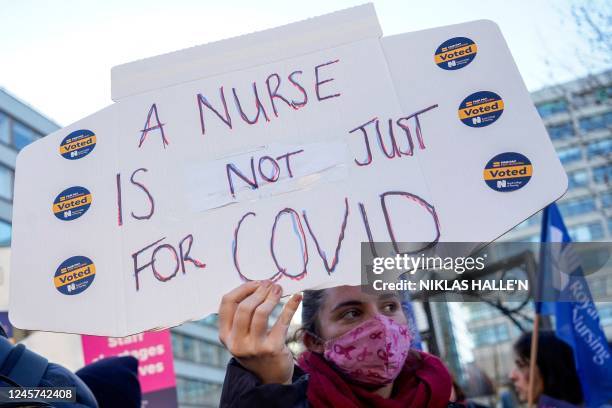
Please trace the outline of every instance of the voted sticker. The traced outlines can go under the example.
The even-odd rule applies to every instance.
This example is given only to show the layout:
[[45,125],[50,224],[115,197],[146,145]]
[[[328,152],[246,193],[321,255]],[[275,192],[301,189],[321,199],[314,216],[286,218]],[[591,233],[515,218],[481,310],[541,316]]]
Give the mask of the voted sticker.
[[529,159],[525,156],[519,153],[513,152],[506,152],[497,155],[490,160],[486,165],[484,171],[484,179],[488,186],[496,191],[507,192],[517,190],[523,187],[528,183],[532,176],[533,168]]
[[76,160],[85,157],[94,150],[96,143],[96,134],[90,130],[84,129],[74,131],[64,138],[61,143],[59,149],[60,154],[65,158],[69,160]]
[[476,43],[467,37],[454,37],[442,43],[435,51],[434,60],[437,66],[445,70],[455,70],[463,68],[472,62],[476,56],[478,51]]
[[94,281],[96,271],[94,263],[88,258],[84,256],[73,256],[60,264],[55,273],[54,278],[54,285],[59,292],[65,295],[76,295],[86,290]]
[[490,125],[499,119],[503,112],[504,108],[504,103],[501,97],[495,93],[490,91],[480,91],[470,95],[462,101],[459,107],[458,114],[461,121],[468,126],[473,127],[484,127]]
[[88,210],[92,203],[92,195],[86,188],[78,186],[74,186],[63,191],[55,198],[52,209],[55,216],[59,219],[64,221],[68,221],[76,219],[82,216]]

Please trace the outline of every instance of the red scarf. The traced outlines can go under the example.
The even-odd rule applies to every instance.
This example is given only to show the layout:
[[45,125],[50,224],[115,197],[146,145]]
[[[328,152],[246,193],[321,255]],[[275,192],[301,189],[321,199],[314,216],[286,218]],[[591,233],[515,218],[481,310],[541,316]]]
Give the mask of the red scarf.
[[441,361],[436,357],[427,353],[417,352],[410,354],[402,371],[395,381],[391,399],[384,398],[373,392],[346,381],[321,355],[307,351],[301,355],[298,364],[309,376],[307,395],[309,403],[315,408],[327,407],[344,408],[378,407],[385,408],[447,408],[451,392],[451,377],[448,371]]

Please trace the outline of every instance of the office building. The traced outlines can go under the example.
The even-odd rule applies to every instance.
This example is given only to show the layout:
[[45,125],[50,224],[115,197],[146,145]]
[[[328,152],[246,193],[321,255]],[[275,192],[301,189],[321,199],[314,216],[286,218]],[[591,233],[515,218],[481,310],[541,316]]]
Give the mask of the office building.
[[172,342],[179,403],[180,408],[203,407],[217,407],[219,403],[226,365],[229,360],[230,356],[226,349],[221,345],[218,339],[217,316],[213,315],[208,318],[195,322],[186,323],[172,329]]
[[[611,241],[612,235],[612,70],[600,74],[540,90],[532,94],[533,100],[568,175],[569,190],[557,203],[573,241]],[[505,383],[513,364],[512,342],[520,335],[520,329],[496,309],[484,303],[465,303],[464,307],[468,315],[468,327],[473,336],[475,360],[485,372],[499,384]],[[607,301],[598,303],[599,315],[608,339],[612,337],[612,276],[608,273],[589,282],[593,297]],[[507,241],[540,242],[541,213],[537,213],[501,238]],[[528,317],[533,317],[533,304],[528,304],[520,311]],[[529,321],[517,315],[517,319],[529,330],[531,326]]]
[[4,89],[0,87],[0,246],[10,246],[12,212],[13,186],[15,166],[17,152],[30,143],[58,129],[57,124],[39,112]]

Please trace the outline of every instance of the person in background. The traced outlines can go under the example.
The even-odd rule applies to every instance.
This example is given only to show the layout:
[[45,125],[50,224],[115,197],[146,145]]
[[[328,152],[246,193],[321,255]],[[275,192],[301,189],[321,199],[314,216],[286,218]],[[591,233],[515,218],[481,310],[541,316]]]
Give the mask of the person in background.
[[259,282],[251,281],[224,295],[219,310],[219,338],[234,357],[228,365],[221,398],[221,407],[284,407],[334,407],[338,408],[381,407],[445,408],[451,405],[452,384],[449,372],[438,357],[409,348],[412,336],[397,293],[369,294],[354,286],[342,286],[321,290],[305,291],[303,295],[301,339],[306,349],[295,363],[287,344],[286,335],[292,318],[302,298],[298,293],[288,300],[274,325],[268,329],[268,317],[283,295],[281,287],[268,281]]
[[[555,336],[553,331],[541,331],[538,337],[538,348],[534,384],[534,401],[536,402],[543,396],[575,405],[580,405],[583,401],[583,396],[578,375],[576,369],[572,350],[570,346]],[[510,379],[513,383],[520,400],[527,401],[529,389],[529,372],[532,332],[522,334],[514,345],[515,357],[515,366],[510,375]]]
[[141,408],[141,389],[138,377],[138,360],[130,355],[125,357],[112,357],[106,358],[85,366],[75,373],[89,388],[93,393],[97,401],[100,408]]
[[[45,406],[53,406],[59,408],[98,408],[97,402],[92,392],[81,379],[63,366],[50,362],[44,357],[28,349],[22,344],[14,344],[6,338],[3,329],[0,338],[0,387],[10,387],[14,389],[24,387],[67,387],[74,388],[75,402],[55,402]],[[38,406],[45,405],[25,402],[9,403],[5,401],[0,405],[8,407]]]

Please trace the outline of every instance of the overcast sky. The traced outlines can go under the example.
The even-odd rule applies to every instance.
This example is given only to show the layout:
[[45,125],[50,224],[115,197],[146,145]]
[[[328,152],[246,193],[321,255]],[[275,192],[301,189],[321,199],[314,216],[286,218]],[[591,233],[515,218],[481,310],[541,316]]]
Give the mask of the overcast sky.
[[[67,125],[110,104],[110,70],[112,66],[150,56],[289,23],[359,4],[364,1],[338,0],[317,0],[301,1],[279,0],[236,1],[180,0],[53,0],[0,0],[0,85],[59,124]],[[532,90],[584,74],[584,69],[573,56],[572,49],[585,46],[569,18],[569,0],[499,0],[483,2],[382,0],[374,2],[384,34],[388,35],[485,18],[493,20],[500,25],[527,85]],[[553,63],[551,68],[544,63],[547,57]]]

